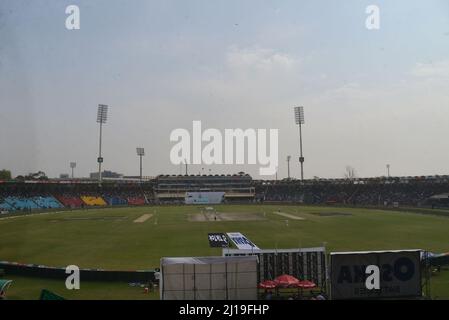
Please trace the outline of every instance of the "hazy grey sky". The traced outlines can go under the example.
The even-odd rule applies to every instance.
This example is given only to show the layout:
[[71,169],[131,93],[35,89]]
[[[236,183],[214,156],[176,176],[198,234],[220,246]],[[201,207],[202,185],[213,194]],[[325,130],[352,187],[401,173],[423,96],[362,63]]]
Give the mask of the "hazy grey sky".
[[[96,121],[96,108],[99,103],[110,104],[109,120],[104,129],[104,169],[138,175],[137,146],[145,146],[144,175],[180,173],[180,167],[169,164],[170,132],[177,127],[191,129],[193,120],[201,120],[204,128],[279,128],[279,178],[287,176],[286,155],[292,155],[291,171],[293,176],[299,177],[297,128],[293,120],[293,105],[305,106],[304,146],[306,177],[342,177],[346,164],[355,167],[359,176],[385,175],[385,164],[390,163],[392,175],[449,174],[449,2],[445,0],[345,1],[192,1],[95,1],[0,0],[0,167],[12,170],[14,175],[42,170],[52,177],[69,172],[69,161],[78,162],[77,175],[85,176],[97,169],[98,127]],[[69,31],[65,27],[65,8],[73,3],[81,10],[81,29]],[[205,173],[232,173],[243,170],[257,177],[259,166],[205,166]],[[372,3],[380,7],[380,30],[365,29],[366,7]],[[192,167],[190,173],[198,173],[203,166]]]

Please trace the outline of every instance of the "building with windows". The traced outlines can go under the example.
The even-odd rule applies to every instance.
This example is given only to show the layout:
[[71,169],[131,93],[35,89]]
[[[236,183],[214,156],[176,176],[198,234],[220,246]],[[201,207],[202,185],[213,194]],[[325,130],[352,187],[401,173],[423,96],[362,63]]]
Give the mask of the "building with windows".
[[255,189],[252,185],[252,179],[250,175],[242,173],[231,175],[161,175],[155,178],[154,188],[155,198],[160,202],[170,202],[175,201],[184,202],[187,193],[203,193],[201,194],[224,192],[224,202],[249,201],[253,201],[255,197]]

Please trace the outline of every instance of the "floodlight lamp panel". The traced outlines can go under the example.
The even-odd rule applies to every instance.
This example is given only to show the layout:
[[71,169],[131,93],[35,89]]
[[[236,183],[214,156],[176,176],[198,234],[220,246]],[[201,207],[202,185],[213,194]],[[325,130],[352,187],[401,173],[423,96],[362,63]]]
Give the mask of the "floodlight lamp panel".
[[107,119],[108,107],[109,106],[100,104],[98,105],[97,118],[97,122],[100,123],[106,123]]
[[295,120],[296,124],[304,124],[304,109],[301,105],[300,107],[296,107],[294,108],[295,114]]

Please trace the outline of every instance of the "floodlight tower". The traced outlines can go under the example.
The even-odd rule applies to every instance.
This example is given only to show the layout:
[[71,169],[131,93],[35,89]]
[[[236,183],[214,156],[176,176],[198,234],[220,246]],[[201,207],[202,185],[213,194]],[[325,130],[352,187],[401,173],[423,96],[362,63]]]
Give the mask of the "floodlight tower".
[[142,158],[145,154],[144,148],[138,147],[136,148],[137,154],[140,158],[140,180],[142,183]]
[[100,126],[99,143],[99,155],[97,159],[97,160],[99,167],[99,185],[101,186],[102,181],[102,177],[101,168],[103,162],[102,153],[102,125],[106,123],[107,121],[108,105],[99,104],[98,106],[97,117],[97,124],[98,122]]
[[304,108],[301,106],[297,107],[294,107],[295,119],[296,124],[299,126],[300,149],[300,155],[299,160],[301,167],[301,181],[305,180],[304,179],[304,171],[303,166],[304,162],[302,140],[302,125],[305,123],[304,118]]
[[390,164],[388,164],[386,165],[387,171],[387,177],[390,178]]
[[76,168],[76,162],[70,162],[70,167],[72,172],[71,176],[72,180],[74,177],[74,168]]
[[287,157],[288,172],[288,179],[290,179],[290,163],[291,157],[289,154]]

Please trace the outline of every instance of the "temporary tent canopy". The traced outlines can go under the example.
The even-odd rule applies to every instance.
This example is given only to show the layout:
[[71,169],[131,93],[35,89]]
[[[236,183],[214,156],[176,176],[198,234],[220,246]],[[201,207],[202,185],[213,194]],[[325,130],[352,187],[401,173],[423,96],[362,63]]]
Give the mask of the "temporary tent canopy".
[[266,280],[262,282],[258,285],[259,288],[264,289],[273,289],[277,287],[278,285],[279,284],[275,281],[271,280]]
[[299,282],[300,281],[296,278],[290,275],[286,275],[284,274],[274,279],[275,282],[277,282],[279,287],[295,287]]
[[304,289],[311,289],[316,287],[317,285],[313,282],[306,280],[302,280],[304,281],[299,281],[296,285],[296,287]]

